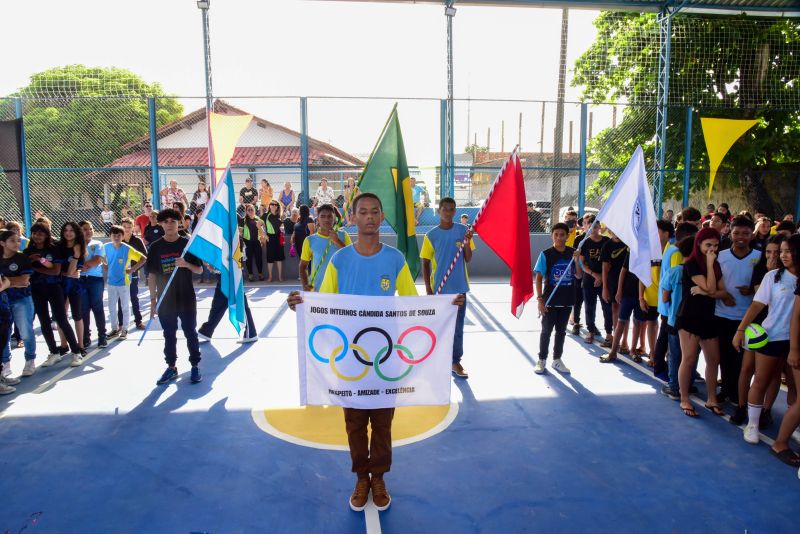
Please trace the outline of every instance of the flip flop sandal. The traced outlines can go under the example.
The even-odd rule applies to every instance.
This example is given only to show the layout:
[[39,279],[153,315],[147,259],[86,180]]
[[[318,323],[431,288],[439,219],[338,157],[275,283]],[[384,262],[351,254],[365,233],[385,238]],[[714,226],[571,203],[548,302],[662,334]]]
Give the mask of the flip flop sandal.
[[607,338],[603,340],[603,341],[600,345],[600,347],[604,348],[608,348],[612,347],[613,341],[612,339]]
[[612,363],[616,361],[617,359],[617,357],[616,356],[612,357],[606,356],[602,356],[599,361],[602,363]]
[[623,347],[618,350],[619,354],[625,355],[629,355],[631,351],[630,350],[628,347],[623,346]]
[[681,409],[686,416],[688,417],[695,418],[699,417],[699,416],[694,407],[692,406],[687,408],[685,407],[681,407]]
[[721,417],[725,415],[725,413],[720,406],[716,405],[713,405],[705,404],[705,408],[706,408],[714,413],[714,415],[719,416]]
[[586,340],[584,340],[586,344],[592,344],[594,341],[594,334],[590,333],[589,333],[585,339]]
[[770,448],[771,454],[787,465],[794,467],[800,466],[800,457],[795,452],[790,449],[786,449],[780,452],[776,452],[771,446]]
[[642,359],[641,355],[637,354],[635,352],[632,354],[632,358],[635,363],[642,363],[643,359]]

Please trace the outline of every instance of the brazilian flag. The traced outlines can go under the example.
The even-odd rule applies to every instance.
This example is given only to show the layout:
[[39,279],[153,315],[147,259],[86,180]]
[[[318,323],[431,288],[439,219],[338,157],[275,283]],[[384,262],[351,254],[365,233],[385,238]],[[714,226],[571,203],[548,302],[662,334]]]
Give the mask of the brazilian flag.
[[390,116],[361,176],[358,187],[361,192],[368,192],[377,195],[381,200],[386,222],[393,228],[397,235],[397,247],[404,255],[412,275],[415,279],[420,269],[419,249],[416,238],[415,215],[409,174],[399,121],[395,104]]

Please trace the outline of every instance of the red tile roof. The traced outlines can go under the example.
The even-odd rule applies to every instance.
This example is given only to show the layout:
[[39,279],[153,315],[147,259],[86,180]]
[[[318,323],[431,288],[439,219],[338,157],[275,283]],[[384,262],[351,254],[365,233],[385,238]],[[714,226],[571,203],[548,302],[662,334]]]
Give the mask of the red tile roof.
[[[299,165],[301,161],[300,147],[292,146],[271,146],[267,147],[242,147],[236,148],[230,164],[236,166],[284,165]],[[160,167],[200,167],[208,165],[208,152],[206,148],[158,149],[158,163]],[[108,167],[150,167],[150,150],[140,150],[121,157],[112,162]],[[320,150],[309,148],[309,165],[326,166],[353,165],[351,161],[344,161],[332,155]]]
[[[309,165],[348,165],[363,166],[364,162],[354,156],[331,145],[308,136],[309,150]],[[124,163],[128,161],[146,161],[149,166],[149,154],[138,155],[142,152],[148,152],[150,143],[149,135],[145,135],[123,146],[124,150],[138,150],[111,163],[108,167],[135,166],[142,164]],[[267,161],[252,163],[256,164],[299,164],[299,147],[257,147],[241,149],[237,147],[232,164],[246,165],[251,161],[247,160],[255,155],[243,156],[248,162],[236,163],[235,159],[240,150],[277,151],[295,151],[297,155],[297,161],[290,161],[292,156],[287,152],[282,152],[280,158],[276,155],[266,155]],[[205,119],[206,115],[206,108],[201,108],[157,129],[156,139],[159,140]],[[203,163],[198,163],[200,156],[191,157],[192,163],[165,163],[170,160],[169,150],[183,152],[195,150],[207,151],[203,148],[192,149],[159,149],[159,166],[178,165],[207,165],[207,155],[202,156]],[[222,100],[216,99],[213,104],[213,108],[216,113],[232,115],[243,115],[248,113]],[[253,117],[260,125],[270,127],[299,138],[301,134],[284,126],[274,123],[253,115]],[[330,161],[324,163],[319,161]]]

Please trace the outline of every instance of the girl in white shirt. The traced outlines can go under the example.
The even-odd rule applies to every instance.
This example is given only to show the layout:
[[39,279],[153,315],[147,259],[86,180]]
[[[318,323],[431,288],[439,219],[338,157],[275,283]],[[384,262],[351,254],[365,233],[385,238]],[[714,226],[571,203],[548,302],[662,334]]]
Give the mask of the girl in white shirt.
[[[745,330],[766,305],[769,311],[762,325],[767,333],[769,341],[765,346],[756,350],[756,367],[754,380],[748,395],[748,423],[744,431],[744,440],[755,445],[759,442],[759,421],[767,387],[775,375],[781,372],[789,354],[790,322],[800,266],[800,235],[795,234],[781,244],[780,253],[781,267],[767,273],[761,283],[747,312],[741,322],[733,341],[734,347],[738,348],[742,347]],[[773,448],[772,453],[789,465],[800,466],[800,457],[787,447],[782,450]]]

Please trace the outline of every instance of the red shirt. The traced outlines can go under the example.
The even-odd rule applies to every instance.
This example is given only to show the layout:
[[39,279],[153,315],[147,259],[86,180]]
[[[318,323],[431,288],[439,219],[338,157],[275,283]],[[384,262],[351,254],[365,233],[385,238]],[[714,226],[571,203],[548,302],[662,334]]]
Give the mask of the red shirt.
[[144,236],[145,229],[149,223],[149,218],[147,214],[142,214],[137,216],[135,220],[135,224],[139,229],[140,235]]

